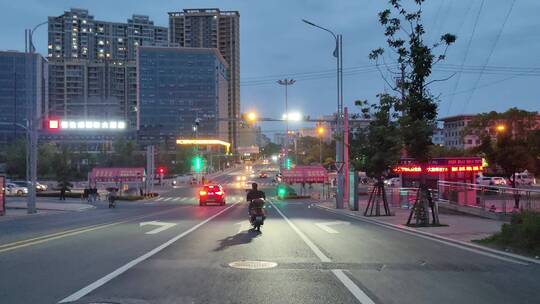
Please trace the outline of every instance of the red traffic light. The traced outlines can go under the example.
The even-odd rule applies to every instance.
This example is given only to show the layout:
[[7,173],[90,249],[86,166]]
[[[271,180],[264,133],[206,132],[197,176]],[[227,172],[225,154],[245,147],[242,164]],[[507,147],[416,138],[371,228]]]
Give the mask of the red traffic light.
[[60,121],[57,119],[51,119],[47,121],[46,120],[46,125],[45,127],[50,130],[56,130],[60,129]]
[[158,170],[159,175],[160,174],[164,174],[166,170],[165,169],[164,167],[159,167]]

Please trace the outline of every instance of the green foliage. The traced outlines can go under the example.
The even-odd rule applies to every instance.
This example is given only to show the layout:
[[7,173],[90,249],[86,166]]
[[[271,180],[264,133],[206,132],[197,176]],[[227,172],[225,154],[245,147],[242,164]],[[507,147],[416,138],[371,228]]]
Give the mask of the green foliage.
[[[396,99],[395,110],[402,113],[398,120],[401,131],[402,142],[409,156],[423,162],[428,162],[432,133],[436,126],[437,108],[437,99],[429,92],[429,85],[436,80],[429,81],[433,66],[446,58],[446,52],[449,46],[455,42],[456,36],[447,33],[441,36],[440,41],[431,45],[426,45],[423,38],[425,31],[421,17],[421,5],[425,0],[414,0],[416,10],[410,11],[403,6],[401,0],[389,0],[390,8],[386,9],[379,13],[379,21],[384,28],[388,46],[397,56],[397,61],[402,70],[398,72],[392,72],[394,77],[403,76],[398,85],[394,87],[387,81],[394,91],[405,94],[402,99]],[[377,48],[370,53],[369,58],[375,60],[384,59],[385,49]],[[436,57],[433,53],[440,46],[444,46],[444,51]]]
[[26,175],[26,140],[23,138],[19,138],[12,144],[7,147],[4,158],[6,163],[6,173],[10,176],[17,178],[24,178]]
[[402,144],[397,122],[393,117],[392,109],[396,101],[395,98],[387,94],[379,94],[379,104],[370,105],[365,101],[357,101],[356,105],[361,106],[363,114],[374,119],[366,130],[361,130],[353,137],[351,141],[350,153],[353,165],[357,170],[366,172],[367,176],[379,178],[391,170],[392,166],[398,163]]
[[[505,112],[499,113],[494,111],[477,115],[468,125],[464,133],[478,135],[481,140],[481,144],[475,148],[475,152],[483,154],[487,158],[489,163],[504,176],[509,177],[514,173],[526,170],[533,172],[538,173],[540,156],[539,132],[535,130],[537,113],[518,109],[513,107]],[[497,128],[501,126],[505,127],[501,131]]]
[[261,155],[267,157],[271,157],[269,156],[277,154],[280,152],[281,148],[281,146],[275,143],[269,142],[268,144],[261,149]]
[[299,165],[319,164],[320,154],[322,157],[324,167],[334,163],[335,149],[335,141],[328,142],[322,141],[319,138],[308,136],[297,138],[298,162]]
[[481,241],[483,243],[494,244],[500,246],[513,248],[527,253],[536,255],[540,254],[540,213],[527,211],[513,214],[510,224],[503,224],[500,232],[488,238]]

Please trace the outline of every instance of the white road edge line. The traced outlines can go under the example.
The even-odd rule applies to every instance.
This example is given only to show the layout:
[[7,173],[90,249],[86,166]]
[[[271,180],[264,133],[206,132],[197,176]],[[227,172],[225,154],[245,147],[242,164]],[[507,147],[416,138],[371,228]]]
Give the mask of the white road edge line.
[[228,207],[222,210],[210,217],[173,238],[159,246],[139,257],[131,261],[85,287],[72,294],[57,303],[67,303],[71,302],[76,301],[108,282],[140,263],[158,253],[180,239],[184,237],[194,231],[221,214],[235,206],[237,204],[233,204]]
[[518,259],[508,258],[498,255],[498,253],[492,253],[486,252],[480,249],[476,249],[450,241],[450,240],[447,241],[443,239],[445,237],[439,237],[437,238],[422,234],[422,232],[411,231],[407,229],[398,228],[385,224],[380,223],[374,220],[362,218],[361,217],[344,213],[335,212],[335,211],[316,205],[317,208],[330,212],[335,214],[344,216],[375,225],[407,234],[437,242],[453,247],[457,248],[482,255],[507,262],[523,265],[529,265],[528,263],[519,261]]
[[[333,269],[332,272],[337,278],[361,304],[374,304],[376,303],[356,285],[342,270],[338,269]],[[286,217],[278,207],[276,207],[270,200],[270,203],[274,208],[284,219],[289,225],[300,237],[306,244],[317,256],[322,262],[331,262],[331,259],[324,254],[315,244]]]

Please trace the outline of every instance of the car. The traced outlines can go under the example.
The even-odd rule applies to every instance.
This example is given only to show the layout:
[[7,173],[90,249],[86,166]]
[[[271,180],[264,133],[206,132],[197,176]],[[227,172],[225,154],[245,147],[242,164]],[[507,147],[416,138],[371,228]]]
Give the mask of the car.
[[476,184],[482,185],[486,185],[503,186],[507,185],[507,182],[505,178],[501,177],[495,177],[479,176],[476,180]]
[[214,184],[210,185],[205,185],[199,192],[199,206],[205,206],[209,203],[224,205],[226,204],[225,197],[225,193],[223,188],[221,185]]
[[20,196],[27,195],[28,193],[28,188],[24,186],[21,186],[15,183],[11,182],[10,183],[6,183],[6,186],[5,191],[6,195],[15,195]]
[[259,174],[259,178],[267,178],[268,176],[269,175],[265,172],[260,172]]
[[[39,192],[46,191],[48,188],[48,186],[44,184],[42,184],[38,182],[36,182],[36,191]],[[20,181],[12,181],[12,183],[14,183],[18,185],[19,186],[29,188],[29,186],[30,182]]]
[[386,186],[393,187],[400,187],[401,185],[401,179],[398,177],[393,177],[395,178],[390,178],[385,180],[384,183]]
[[509,181],[513,181],[515,174],[515,179],[516,185],[531,185],[534,183],[534,179],[529,173],[525,172],[521,173],[516,173],[510,177]]

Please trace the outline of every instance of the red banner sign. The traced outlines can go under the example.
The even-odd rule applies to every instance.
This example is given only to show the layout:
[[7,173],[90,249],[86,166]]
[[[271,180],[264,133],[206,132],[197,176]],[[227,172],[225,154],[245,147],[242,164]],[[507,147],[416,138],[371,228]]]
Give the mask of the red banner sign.
[[322,166],[318,166],[297,166],[288,170],[284,169],[283,168],[281,172],[283,181],[287,183],[323,183],[327,181],[328,177],[328,173],[326,169]]
[[90,182],[142,182],[145,175],[145,171],[144,168],[93,168],[90,175]]

